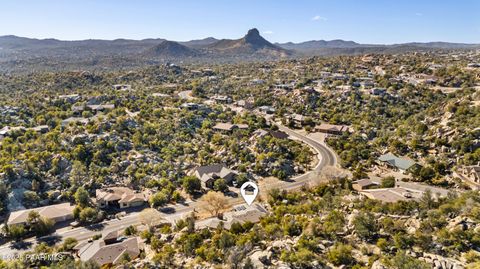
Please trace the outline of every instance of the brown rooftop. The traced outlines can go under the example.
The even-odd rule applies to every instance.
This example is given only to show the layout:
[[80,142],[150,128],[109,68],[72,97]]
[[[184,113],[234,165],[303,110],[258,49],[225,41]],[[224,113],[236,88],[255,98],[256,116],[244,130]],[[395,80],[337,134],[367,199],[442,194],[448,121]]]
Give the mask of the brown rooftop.
[[29,209],[22,210],[11,212],[7,224],[9,225],[26,223],[29,213],[33,211],[37,212],[41,216],[50,219],[54,221],[66,219],[70,218],[70,216],[73,216],[73,212],[74,206],[70,205],[70,203],[63,203],[61,204],[51,205],[47,206]]

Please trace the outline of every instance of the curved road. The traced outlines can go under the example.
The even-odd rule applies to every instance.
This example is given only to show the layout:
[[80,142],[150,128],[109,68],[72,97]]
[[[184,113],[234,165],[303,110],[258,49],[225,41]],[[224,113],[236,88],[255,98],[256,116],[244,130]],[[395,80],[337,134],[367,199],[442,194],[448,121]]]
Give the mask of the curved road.
[[300,140],[307,144],[311,147],[318,153],[319,157],[319,161],[316,166],[312,171],[306,173],[295,178],[295,180],[300,180],[305,177],[308,177],[310,173],[315,172],[319,172],[326,166],[334,166],[338,163],[334,152],[324,144],[318,142],[308,137],[298,133],[286,127],[281,125],[277,125],[279,129],[287,134]]
[[[325,145],[292,130],[284,126],[277,124],[280,130],[297,139],[307,144],[317,153],[318,161],[316,165],[311,171],[293,178],[292,181],[282,181],[268,185],[269,189],[275,188],[289,190],[297,189],[305,185],[312,177],[317,175],[325,166],[333,166],[337,164],[337,160],[334,152]],[[138,211],[127,215],[120,220],[116,219],[103,221],[101,229],[96,229],[92,227],[83,227],[73,228],[68,227],[59,229],[52,235],[61,240],[70,237],[74,238],[80,241],[85,240],[92,237],[97,234],[104,234],[113,231],[124,229],[130,225],[136,226],[141,224]],[[191,201],[184,205],[176,205],[172,206],[176,211],[172,214],[163,214],[167,220],[176,220],[195,210],[193,209],[201,206],[201,201]],[[15,254],[19,254],[30,249],[31,246],[26,249],[16,249],[12,248],[11,243],[0,246],[0,258],[7,259]],[[228,203],[232,206],[245,203],[241,197],[229,199]],[[24,242],[32,243],[32,246],[37,243],[35,238],[24,239]]]
[[269,187],[276,188],[281,188],[289,190],[295,189],[300,187],[304,185],[313,177],[319,174],[324,167],[329,166],[333,166],[337,165],[337,159],[335,153],[329,148],[325,145],[314,140],[282,125],[276,124],[279,128],[279,130],[285,132],[290,136],[302,141],[311,147],[317,154],[318,162],[314,168],[310,171],[301,175],[292,178],[293,182],[280,182],[272,185]]

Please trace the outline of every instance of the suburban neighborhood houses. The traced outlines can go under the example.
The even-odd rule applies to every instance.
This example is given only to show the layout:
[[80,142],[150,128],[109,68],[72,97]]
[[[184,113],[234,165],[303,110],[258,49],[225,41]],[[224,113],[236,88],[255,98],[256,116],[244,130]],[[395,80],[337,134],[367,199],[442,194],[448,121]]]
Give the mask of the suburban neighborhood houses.
[[[192,43],[165,41],[144,53],[164,57],[145,66],[134,68],[42,71],[25,74],[0,74],[0,217],[3,223],[0,235],[0,268],[364,268],[383,269],[432,268],[439,269],[478,268],[480,261],[480,92],[480,51],[476,49],[442,50],[399,50],[390,47],[387,53],[371,52],[371,47],[343,55],[288,57],[276,60],[239,62],[231,61],[190,62],[197,54],[210,53],[217,49],[228,55],[230,50],[262,48],[252,52],[290,55],[290,51],[265,40],[257,29],[252,29],[240,40],[200,40]],[[185,61],[171,60],[165,50],[189,55]],[[61,255],[63,261],[27,259],[47,255]],[[114,57],[103,61],[115,64]],[[213,42],[202,50],[203,42]]]

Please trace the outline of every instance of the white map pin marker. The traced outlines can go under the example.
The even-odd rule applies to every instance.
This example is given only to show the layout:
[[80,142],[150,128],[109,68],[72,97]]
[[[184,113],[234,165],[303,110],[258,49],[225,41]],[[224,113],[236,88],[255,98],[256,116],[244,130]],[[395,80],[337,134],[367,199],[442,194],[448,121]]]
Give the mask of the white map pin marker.
[[259,189],[257,185],[253,182],[248,181],[243,184],[240,189],[240,192],[245,201],[248,205],[251,205],[257,196],[259,191]]

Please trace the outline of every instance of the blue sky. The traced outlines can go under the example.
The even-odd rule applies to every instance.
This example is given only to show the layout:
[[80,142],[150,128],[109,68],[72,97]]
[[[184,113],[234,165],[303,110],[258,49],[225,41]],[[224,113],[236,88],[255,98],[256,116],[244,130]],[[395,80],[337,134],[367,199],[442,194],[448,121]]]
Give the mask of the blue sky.
[[244,35],[249,28],[256,27],[269,40],[275,42],[342,39],[365,43],[390,43],[438,41],[480,43],[480,1],[476,0],[435,1],[427,0],[382,1],[364,0],[319,0],[315,1],[301,0],[241,0],[199,0],[195,1],[111,0],[0,0],[0,35],[14,35],[39,38],[56,38],[65,40],[130,38],[128,39],[161,38],[180,41],[207,37],[226,38],[238,38]]

